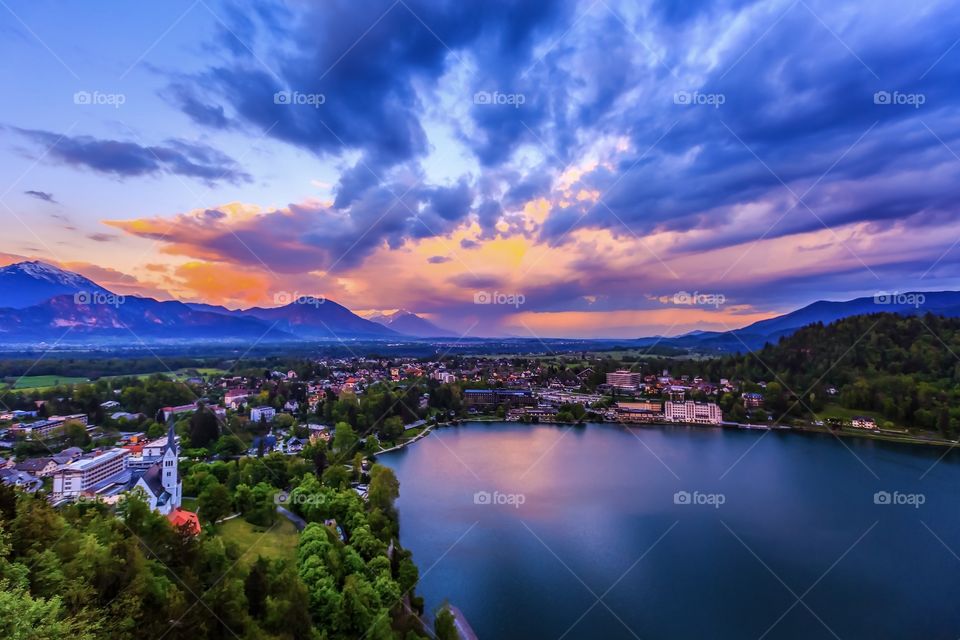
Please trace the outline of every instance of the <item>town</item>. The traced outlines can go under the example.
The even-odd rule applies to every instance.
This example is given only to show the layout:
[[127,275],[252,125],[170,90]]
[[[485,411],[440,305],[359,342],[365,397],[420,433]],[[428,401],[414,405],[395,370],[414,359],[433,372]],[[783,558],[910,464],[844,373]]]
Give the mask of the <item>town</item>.
[[[196,515],[182,508],[182,495],[175,464],[168,470],[170,459],[212,461],[269,455],[300,456],[319,442],[325,446],[340,434],[343,439],[362,439],[364,457],[407,444],[440,425],[468,420],[503,420],[508,422],[575,424],[602,422],[631,427],[660,424],[770,428],[764,401],[765,382],[751,383],[721,378],[714,383],[695,375],[671,375],[667,369],[654,370],[656,362],[628,364],[604,355],[585,355],[565,363],[532,358],[459,357],[434,360],[419,358],[343,358],[288,362],[290,368],[245,370],[243,374],[213,370],[187,370],[175,376],[117,377],[79,384],[24,391],[13,396],[14,407],[0,414],[0,481],[34,492],[44,488],[54,505],[88,497],[112,503],[130,491],[139,491],[154,509],[173,520],[197,522]],[[873,417],[855,416],[847,421],[830,417],[827,428],[881,431]]]

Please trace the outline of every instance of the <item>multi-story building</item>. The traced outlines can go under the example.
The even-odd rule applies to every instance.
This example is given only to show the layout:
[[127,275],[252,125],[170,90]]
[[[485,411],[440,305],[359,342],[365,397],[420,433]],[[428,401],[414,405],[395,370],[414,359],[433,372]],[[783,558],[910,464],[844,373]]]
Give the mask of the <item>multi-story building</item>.
[[722,424],[722,413],[718,405],[714,403],[699,403],[691,401],[680,402],[666,401],[664,405],[664,419],[669,422],[677,422],[693,424]]
[[86,426],[88,422],[86,414],[74,414],[65,416],[54,416],[28,424],[22,424],[10,430],[16,433],[26,435],[33,439],[39,440],[51,438],[62,434],[64,428],[68,422],[74,422]]
[[234,389],[226,392],[224,396],[224,404],[228,407],[234,409],[248,400],[253,395],[252,391],[245,389]]
[[164,452],[168,447],[168,436],[164,436],[141,446],[134,448],[133,452],[127,460],[127,467],[131,469],[140,470],[146,470],[160,461]]
[[559,405],[562,404],[580,404],[586,407],[602,400],[603,396],[596,394],[586,394],[574,393],[566,391],[545,391],[538,394],[541,402]]
[[763,403],[763,396],[758,393],[748,393],[750,392],[742,394],[743,403],[746,408],[757,408],[762,407]]
[[606,383],[611,386],[624,389],[637,389],[642,381],[642,377],[640,373],[634,372],[627,370],[620,370],[613,372],[606,373]]
[[195,411],[197,408],[196,402],[191,404],[183,405],[172,407],[165,407],[159,411],[158,421],[167,422],[169,418],[184,413]]
[[93,457],[82,459],[65,466],[54,474],[52,495],[55,499],[78,496],[94,490],[97,485],[115,477],[119,477],[127,470],[126,461],[129,451],[121,448],[108,450]]
[[504,404],[512,406],[531,406],[536,404],[536,400],[530,391],[503,389],[469,389],[464,391],[464,399],[466,406],[496,406]]
[[619,402],[613,412],[613,418],[622,423],[636,423],[641,422],[645,423],[662,422],[664,419],[663,402],[645,400],[637,402]]

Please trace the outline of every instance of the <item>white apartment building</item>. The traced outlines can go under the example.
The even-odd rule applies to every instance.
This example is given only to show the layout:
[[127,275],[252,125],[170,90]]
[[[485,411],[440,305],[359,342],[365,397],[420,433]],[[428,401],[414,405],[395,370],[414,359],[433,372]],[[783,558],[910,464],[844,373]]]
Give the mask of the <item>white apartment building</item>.
[[126,459],[129,454],[129,450],[117,448],[109,450],[92,458],[82,459],[65,466],[54,474],[53,481],[53,497],[57,499],[65,497],[78,496],[103,481],[120,474],[126,470]]
[[699,403],[692,401],[679,402],[667,401],[664,405],[664,419],[669,422],[678,422],[694,424],[722,424],[722,411],[716,403]]

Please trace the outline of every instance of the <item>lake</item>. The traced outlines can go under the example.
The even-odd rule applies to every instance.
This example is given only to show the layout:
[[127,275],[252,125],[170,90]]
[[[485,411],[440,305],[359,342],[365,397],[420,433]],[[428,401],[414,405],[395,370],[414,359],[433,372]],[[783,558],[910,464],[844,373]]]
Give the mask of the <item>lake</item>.
[[401,543],[413,553],[422,577],[418,589],[431,613],[446,599],[461,609],[481,640],[588,638],[698,639],[957,638],[960,634],[960,457],[935,449],[821,435],[677,427],[567,426],[474,423],[439,430],[408,448],[382,456],[379,461],[394,469],[400,481]]

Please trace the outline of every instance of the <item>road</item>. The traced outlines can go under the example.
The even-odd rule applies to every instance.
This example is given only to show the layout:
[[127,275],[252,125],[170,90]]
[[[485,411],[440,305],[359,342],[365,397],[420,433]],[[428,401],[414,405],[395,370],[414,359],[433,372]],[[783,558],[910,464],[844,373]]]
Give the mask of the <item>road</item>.
[[304,519],[282,506],[278,505],[277,508],[277,512],[284,516],[294,524],[298,532],[302,532],[305,527],[306,527],[307,523]]

